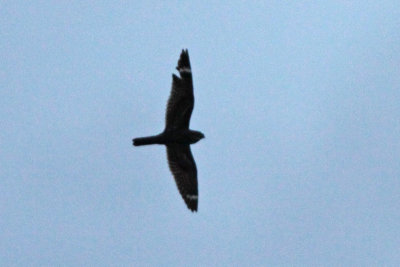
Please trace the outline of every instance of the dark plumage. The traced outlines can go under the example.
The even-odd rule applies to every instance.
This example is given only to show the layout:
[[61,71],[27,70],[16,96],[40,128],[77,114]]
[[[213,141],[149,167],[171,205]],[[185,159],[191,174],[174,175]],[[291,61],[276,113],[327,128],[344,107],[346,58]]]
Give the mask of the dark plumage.
[[167,155],[169,167],[175,179],[178,189],[188,208],[192,211],[197,211],[198,201],[197,167],[190,149],[190,144],[193,144],[204,138],[204,134],[198,131],[194,131],[189,129],[190,120],[194,105],[193,84],[188,50],[182,50],[176,69],[179,71],[180,77],[172,73],[172,87],[167,106],[166,117],[166,123],[164,131],[158,135],[133,139],[133,146],[156,144],[166,145],[167,151]]

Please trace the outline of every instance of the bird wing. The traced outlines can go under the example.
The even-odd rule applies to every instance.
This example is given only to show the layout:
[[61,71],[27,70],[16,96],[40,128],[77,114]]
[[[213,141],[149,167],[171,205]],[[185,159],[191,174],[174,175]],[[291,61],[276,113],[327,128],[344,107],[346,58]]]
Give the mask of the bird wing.
[[194,105],[193,84],[192,80],[192,76],[190,64],[189,55],[187,50],[182,50],[178,64],[176,68],[179,71],[180,77],[179,77],[174,74],[172,76],[172,86],[170,95],[167,106],[166,115],[166,129],[178,129],[183,128],[188,129],[189,127],[190,120]]
[[167,146],[167,155],[169,167],[175,179],[178,189],[188,208],[192,211],[197,211],[198,203],[198,195],[197,172],[196,164],[192,154],[189,145],[173,144]]

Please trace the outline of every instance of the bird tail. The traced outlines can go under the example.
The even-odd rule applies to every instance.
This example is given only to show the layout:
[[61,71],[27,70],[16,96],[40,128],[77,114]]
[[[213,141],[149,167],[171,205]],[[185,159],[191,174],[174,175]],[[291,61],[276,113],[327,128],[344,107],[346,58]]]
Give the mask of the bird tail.
[[151,136],[147,137],[137,138],[133,139],[133,145],[136,146],[148,145],[155,144],[160,144],[160,140],[159,136]]

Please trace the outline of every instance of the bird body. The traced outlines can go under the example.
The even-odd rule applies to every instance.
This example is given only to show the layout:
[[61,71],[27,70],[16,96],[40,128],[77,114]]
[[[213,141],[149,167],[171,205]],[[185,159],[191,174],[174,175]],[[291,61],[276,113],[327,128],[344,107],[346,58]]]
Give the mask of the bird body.
[[165,130],[161,133],[157,135],[133,139],[133,145],[138,146],[156,144],[165,145],[167,149],[167,156],[169,167],[175,179],[179,191],[188,208],[192,211],[197,211],[198,201],[197,168],[192,154],[190,149],[190,145],[196,143],[200,140],[205,137],[203,133],[189,129],[190,120],[194,105],[194,100],[192,74],[188,52],[187,50],[182,50],[176,69],[179,71],[180,77],[174,74],[172,76],[172,86],[170,96],[167,105]]
[[156,144],[164,145],[171,144],[184,144],[188,145],[196,143],[204,137],[204,136],[201,132],[188,129],[173,129],[169,130],[166,130],[158,135],[146,137],[136,138],[133,141],[133,145],[136,146]]

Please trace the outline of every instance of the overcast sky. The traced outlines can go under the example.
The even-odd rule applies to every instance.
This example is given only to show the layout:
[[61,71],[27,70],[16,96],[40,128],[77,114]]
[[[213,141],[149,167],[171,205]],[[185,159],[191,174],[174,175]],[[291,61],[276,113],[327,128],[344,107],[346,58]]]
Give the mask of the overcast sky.
[[[400,6],[398,1],[232,1],[222,4],[208,1],[0,1],[0,266],[267,266],[400,265]],[[191,148],[198,167],[199,189],[199,213],[193,213],[186,208],[169,171],[164,146],[132,147],[131,138],[159,133],[163,130],[166,103],[170,92],[171,78],[182,48],[188,48],[192,65],[196,103],[191,122],[191,129],[202,131],[206,137]]]

